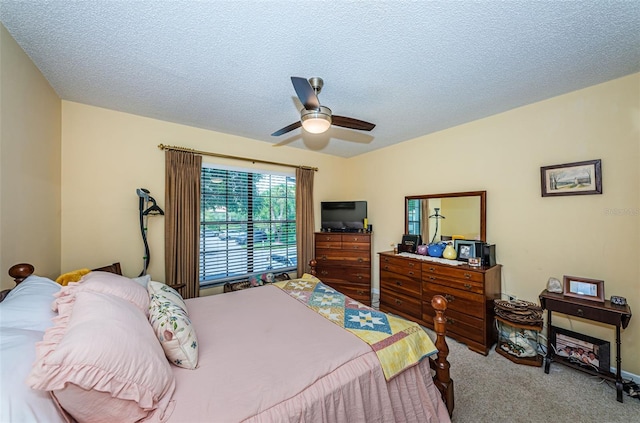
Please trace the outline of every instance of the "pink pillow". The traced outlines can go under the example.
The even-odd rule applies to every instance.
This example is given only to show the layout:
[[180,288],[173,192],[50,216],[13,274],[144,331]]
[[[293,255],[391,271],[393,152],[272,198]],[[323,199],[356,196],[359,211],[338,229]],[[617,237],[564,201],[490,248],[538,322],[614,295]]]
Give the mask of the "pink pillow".
[[134,421],[142,419],[164,420],[172,410],[171,398],[175,389],[175,380],[169,364],[152,328],[144,315],[131,303],[113,295],[87,290],[82,290],[56,299],[59,316],[54,319],[54,326],[46,330],[43,340],[36,345],[36,360],[27,381],[28,385],[35,389],[51,391],[61,407],[80,423],[87,421]]
[[147,290],[138,283],[127,277],[107,272],[98,271],[94,271],[87,274],[77,283],[71,283],[66,287],[62,287],[59,296],[71,295],[75,292],[88,290],[117,296],[134,304],[148,317],[149,301],[149,294]]

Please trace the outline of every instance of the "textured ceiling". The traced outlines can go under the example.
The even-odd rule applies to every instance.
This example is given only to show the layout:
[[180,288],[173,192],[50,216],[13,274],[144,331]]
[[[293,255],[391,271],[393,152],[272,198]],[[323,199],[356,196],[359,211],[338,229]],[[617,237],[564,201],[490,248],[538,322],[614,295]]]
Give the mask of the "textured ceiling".
[[[350,157],[581,88],[640,71],[640,1],[290,1],[0,1],[0,20],[63,99],[227,133],[271,143],[314,150],[338,156]],[[299,119],[299,104],[289,76],[323,77],[325,85],[318,99],[334,113],[376,123],[374,131],[364,132],[334,127],[326,133],[312,136],[299,129],[277,138],[269,134]],[[215,151],[215,142],[197,148]]]

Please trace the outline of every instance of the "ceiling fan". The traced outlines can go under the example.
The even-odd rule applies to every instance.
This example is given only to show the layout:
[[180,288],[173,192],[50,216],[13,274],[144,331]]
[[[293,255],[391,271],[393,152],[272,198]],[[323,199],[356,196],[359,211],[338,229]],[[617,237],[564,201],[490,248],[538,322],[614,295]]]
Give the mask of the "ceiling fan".
[[331,111],[328,107],[321,106],[317,96],[320,92],[323,86],[323,80],[318,77],[313,77],[308,80],[300,77],[291,77],[294,88],[303,108],[300,112],[300,120],[282,128],[270,135],[275,136],[279,136],[289,132],[302,126],[306,131],[316,134],[324,132],[329,129],[332,124],[338,126],[346,128],[367,131],[371,131],[375,126],[375,124],[360,120],[348,117],[333,115]]

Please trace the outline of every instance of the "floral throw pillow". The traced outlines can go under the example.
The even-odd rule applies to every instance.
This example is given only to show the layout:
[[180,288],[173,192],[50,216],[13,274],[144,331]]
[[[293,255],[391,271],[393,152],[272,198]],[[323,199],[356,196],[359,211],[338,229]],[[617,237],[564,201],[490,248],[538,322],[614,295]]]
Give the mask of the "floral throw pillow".
[[149,280],[147,287],[149,294],[149,320],[162,346],[168,360],[177,366],[189,369],[195,369],[198,361],[198,344],[196,334],[188,315],[187,307],[181,295],[174,289],[163,283]]
[[181,295],[174,289],[170,287],[163,283],[154,281],[149,281],[147,284],[147,289],[151,300],[155,299],[159,301],[167,301],[172,303],[177,306],[182,308],[186,312],[188,311],[187,307]]

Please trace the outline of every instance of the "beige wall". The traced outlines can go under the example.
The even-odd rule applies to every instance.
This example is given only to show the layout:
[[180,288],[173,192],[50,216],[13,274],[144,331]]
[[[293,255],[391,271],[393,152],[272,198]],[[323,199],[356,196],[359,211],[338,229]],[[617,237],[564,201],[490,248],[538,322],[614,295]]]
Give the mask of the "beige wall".
[[[317,166],[315,190],[317,224],[320,200],[367,199],[370,223],[374,225],[374,252],[386,251],[399,240],[404,228],[404,195],[487,190],[488,240],[497,244],[497,259],[503,266],[503,292],[534,302],[550,276],[575,275],[605,280],[605,295],[624,295],[635,309],[640,303],[640,217],[640,117],[640,73],[527,106],[347,160],[289,147],[274,148],[265,143],[65,101],[61,103],[37,70],[2,27],[0,35],[1,126],[0,261],[4,270],[17,261],[31,261],[46,275],[54,278],[59,272],[121,261],[125,275],[134,276],[141,270],[143,248],[139,230],[136,188],[145,187],[164,207],[164,154],[156,148],[159,143],[180,145],[206,151]],[[539,168],[544,165],[602,158],[604,194],[600,195],[541,198]],[[623,369],[640,375],[640,323],[634,318],[623,334]],[[153,217],[148,224],[152,258],[150,272],[157,280],[163,280],[163,217]],[[612,329],[575,318],[555,320],[562,326],[613,341]],[[204,162],[218,162],[250,168],[263,168],[249,163],[206,158]],[[378,288],[378,259],[374,260],[374,288]],[[407,177],[406,169],[418,169]]]
[[[375,227],[374,248],[376,252],[389,250],[390,243],[399,242],[403,229],[404,195],[483,190],[487,191],[487,241],[497,244],[497,261],[503,265],[502,280],[503,292],[536,302],[549,277],[578,276],[605,280],[605,296],[620,295],[627,298],[633,309],[640,309],[640,73],[550,99],[351,159],[349,165],[360,180],[350,193],[369,200],[369,222]],[[540,167],[592,159],[602,159],[603,194],[542,198],[540,190]],[[622,335],[623,369],[640,375],[640,319],[635,318]],[[553,320],[556,324],[611,341],[613,347],[614,333],[611,327],[592,324],[578,318]],[[377,256],[374,267],[376,282],[379,278]]]
[[[127,275],[135,275],[141,268],[142,244],[138,227],[136,187],[146,187],[163,204],[164,154],[156,147],[158,143],[175,144],[203,150],[311,165],[321,167],[316,176],[316,206],[323,200],[364,199],[369,202],[369,222],[374,225],[374,252],[388,250],[403,232],[404,195],[487,190],[487,240],[497,244],[497,259],[503,266],[503,292],[534,302],[550,276],[573,275],[605,280],[605,293],[626,296],[632,305],[640,303],[638,251],[640,240],[638,217],[640,197],[638,114],[640,73],[504,113],[347,160],[287,147],[274,148],[265,143],[63,101],[63,270],[120,260]],[[593,159],[602,158],[604,194],[600,195],[541,198],[539,166]],[[640,361],[634,353],[640,345],[639,325],[634,319],[623,333],[623,369],[640,374]],[[149,273],[162,280],[162,218],[153,218],[148,228],[153,259]],[[613,330],[574,318],[555,320],[560,325],[613,341]],[[378,287],[378,257],[374,261],[374,288]],[[406,169],[421,169],[407,178]],[[85,159],[100,157],[100,162]],[[249,163],[234,163],[246,167]]]
[[[315,175],[315,199],[332,198],[338,188],[345,185],[341,170],[346,160],[322,154],[284,146],[276,148],[267,143],[94,107],[63,100],[62,241],[62,270],[67,271],[82,267],[93,267],[119,260],[123,267],[123,274],[136,277],[142,269],[144,249],[140,231],[137,188],[145,187],[164,209],[164,152],[157,148],[158,144],[175,145],[223,154],[318,167],[319,171]],[[164,281],[164,218],[156,216],[149,219],[147,235],[151,254],[149,272],[155,280]],[[203,156],[204,163],[218,163],[250,169],[270,169],[293,172],[293,168],[258,165],[247,162]],[[316,218],[319,222],[319,203]]]
[[15,286],[6,272],[14,263],[27,262],[34,264],[39,274],[56,278],[60,270],[60,226],[61,102],[46,80],[1,24],[0,26],[0,265],[2,289]]

